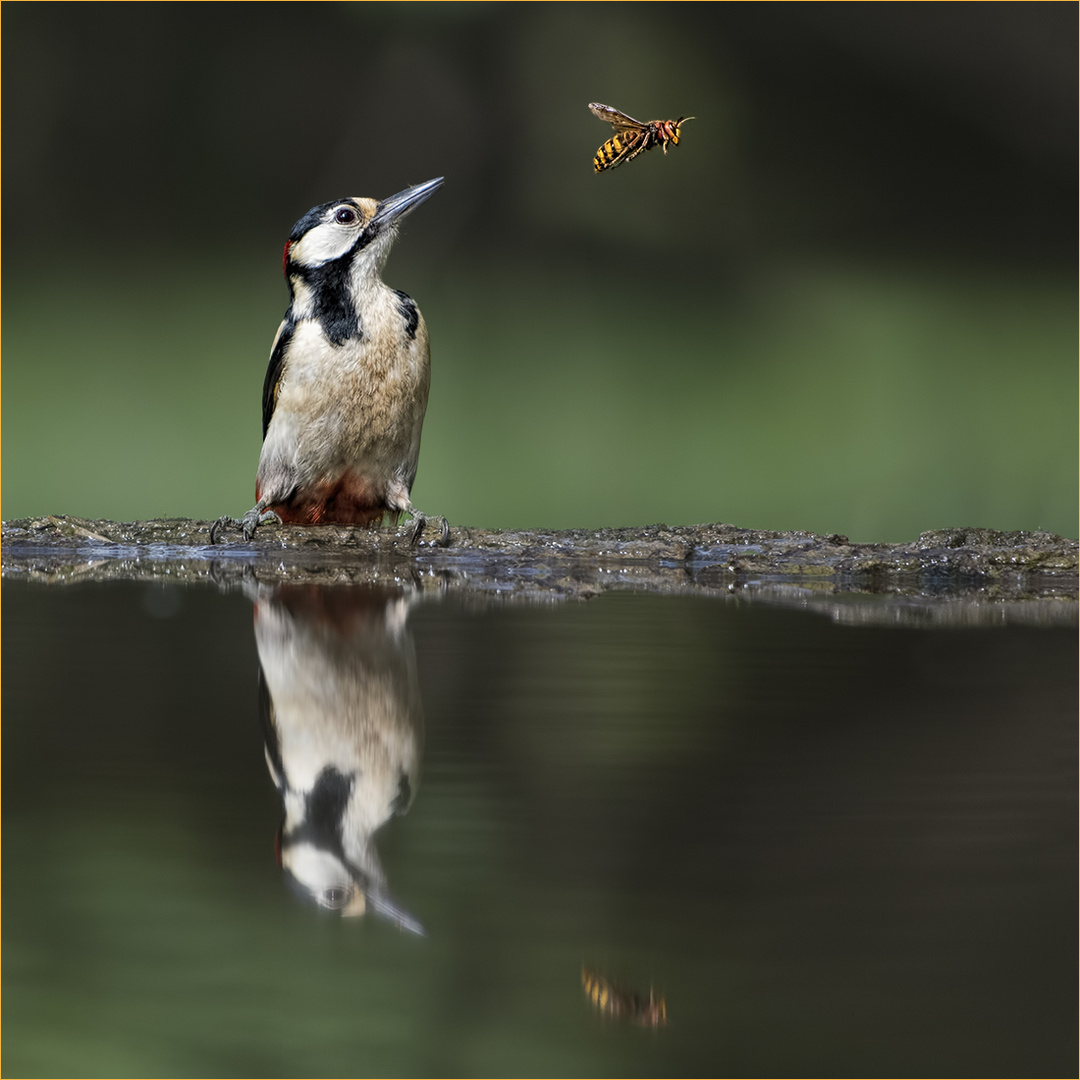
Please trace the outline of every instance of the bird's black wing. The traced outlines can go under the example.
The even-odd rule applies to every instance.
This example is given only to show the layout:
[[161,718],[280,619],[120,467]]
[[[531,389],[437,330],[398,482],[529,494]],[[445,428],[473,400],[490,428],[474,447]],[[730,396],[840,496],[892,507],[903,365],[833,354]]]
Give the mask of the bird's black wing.
[[286,319],[280,326],[274,341],[264,383],[262,402],[262,431],[264,439],[276,405],[279,385],[285,366],[285,359],[295,326],[290,320]]

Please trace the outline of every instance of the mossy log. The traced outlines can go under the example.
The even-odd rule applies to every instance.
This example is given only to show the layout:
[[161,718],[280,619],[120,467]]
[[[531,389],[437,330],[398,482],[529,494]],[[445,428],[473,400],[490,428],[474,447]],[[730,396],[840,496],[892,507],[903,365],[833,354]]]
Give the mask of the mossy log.
[[[224,587],[243,584],[394,584],[422,590],[450,590],[474,596],[549,599],[587,597],[611,590],[750,597],[818,607],[846,594],[888,594],[895,599],[890,618],[902,622],[983,623],[1013,621],[1076,625],[1077,620],[1078,542],[1043,532],[1006,532],[978,527],[932,530],[907,543],[852,543],[845,536],[747,529],[725,524],[560,530],[489,530],[455,526],[448,547],[410,543],[409,532],[339,527],[263,526],[249,543],[230,533],[225,543],[209,545],[209,522],[175,519],[120,523],[50,516],[3,522],[2,561],[4,579],[57,583],[129,580],[185,583],[212,582]],[[847,602],[841,618],[857,619],[857,606]],[[882,621],[880,605],[864,613],[868,621]]]

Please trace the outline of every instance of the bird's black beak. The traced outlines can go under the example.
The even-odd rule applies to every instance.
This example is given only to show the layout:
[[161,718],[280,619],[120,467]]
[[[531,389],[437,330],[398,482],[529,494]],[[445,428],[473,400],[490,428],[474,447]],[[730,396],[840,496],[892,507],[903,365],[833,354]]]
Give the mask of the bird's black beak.
[[385,199],[380,201],[376,212],[369,225],[385,225],[402,218],[422,203],[442,185],[444,178],[439,177],[421,184],[415,185]]

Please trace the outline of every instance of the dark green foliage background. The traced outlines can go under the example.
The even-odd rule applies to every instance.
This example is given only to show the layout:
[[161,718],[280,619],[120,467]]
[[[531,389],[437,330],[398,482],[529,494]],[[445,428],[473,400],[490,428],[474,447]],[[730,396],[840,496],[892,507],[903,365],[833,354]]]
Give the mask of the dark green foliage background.
[[[344,193],[382,196],[440,174],[447,186],[409,222],[385,276],[417,298],[432,331],[434,380],[414,501],[463,525],[552,527],[722,520],[749,526],[847,532],[855,540],[902,540],[930,527],[971,524],[1077,533],[1074,237],[1075,11],[1069,4],[957,5],[501,5],[495,4],[5,5],[3,16],[4,225],[3,517],[55,512],[123,519],[240,513],[250,505],[259,446],[259,394],[271,340],[286,303],[279,249],[292,224],[309,206]],[[645,119],[693,113],[681,146],[598,178],[589,162],[608,130],[586,111],[588,100],[606,101]]]

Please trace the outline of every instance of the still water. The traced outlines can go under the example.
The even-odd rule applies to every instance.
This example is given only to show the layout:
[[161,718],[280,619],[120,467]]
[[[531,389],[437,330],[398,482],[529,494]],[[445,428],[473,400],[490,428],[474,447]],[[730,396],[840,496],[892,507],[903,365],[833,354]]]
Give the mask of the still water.
[[356,588],[234,591],[131,583],[51,587],[8,581],[3,588],[3,1066],[6,1075],[144,1076],[483,1075],[1069,1075],[1075,1066],[1076,632],[1065,628],[909,629],[844,625],[817,613],[699,598],[607,593],[589,602],[514,604]]

